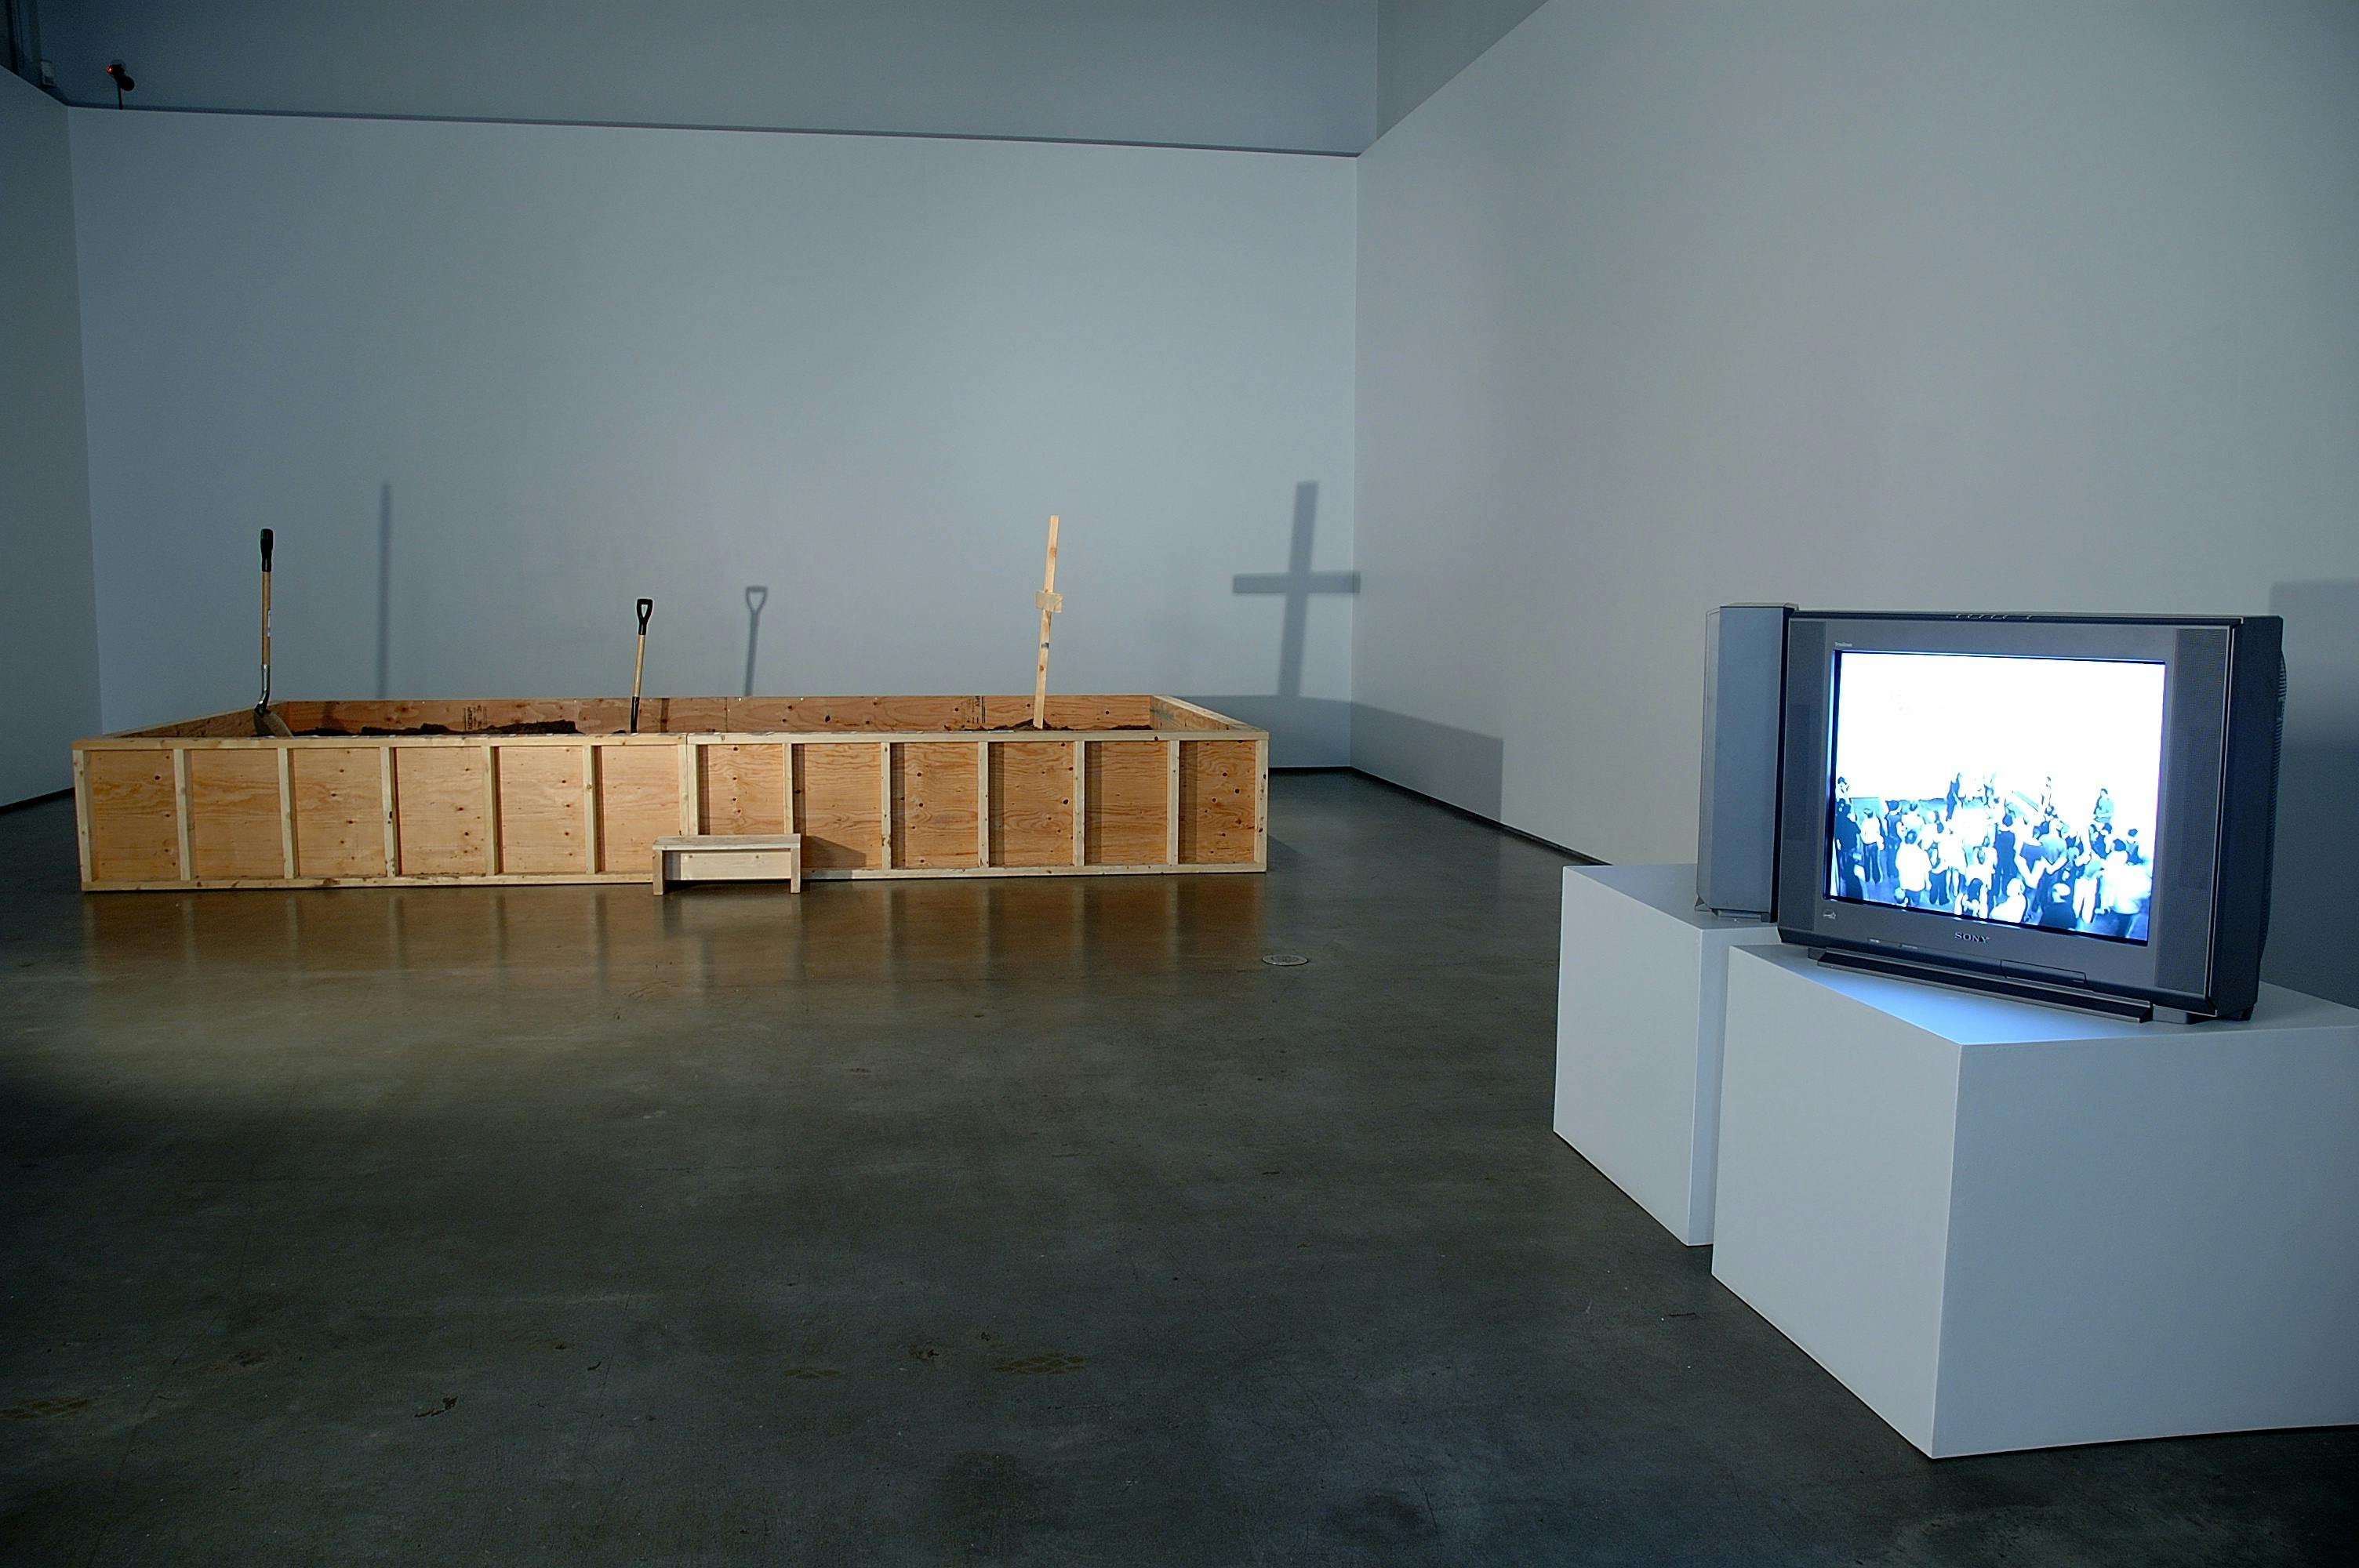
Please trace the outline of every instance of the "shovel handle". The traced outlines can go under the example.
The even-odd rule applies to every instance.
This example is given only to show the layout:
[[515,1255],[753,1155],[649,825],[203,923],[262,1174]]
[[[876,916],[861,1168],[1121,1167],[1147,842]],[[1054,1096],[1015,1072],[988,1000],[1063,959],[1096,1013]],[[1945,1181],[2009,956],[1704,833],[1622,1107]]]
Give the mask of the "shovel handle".
[[637,732],[640,704],[641,677],[643,670],[647,633],[653,605],[652,599],[639,598],[636,604],[638,640],[634,666],[629,722],[629,731]]
[[271,707],[271,530],[262,531],[262,700],[255,704],[255,711],[266,716]]
[[266,704],[268,681],[268,667],[270,661],[270,611],[272,560],[275,539],[273,530],[265,528],[260,531],[260,546],[262,578],[261,613],[261,655]]

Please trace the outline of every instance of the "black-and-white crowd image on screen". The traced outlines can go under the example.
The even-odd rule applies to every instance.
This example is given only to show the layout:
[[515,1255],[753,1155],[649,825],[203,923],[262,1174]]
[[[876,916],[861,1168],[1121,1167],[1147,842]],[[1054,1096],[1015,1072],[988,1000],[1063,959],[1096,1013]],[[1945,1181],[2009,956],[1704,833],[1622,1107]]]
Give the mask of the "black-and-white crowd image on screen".
[[2165,665],[2154,663],[1849,651],[1838,654],[1829,893],[1838,898],[2137,942],[2147,940],[2163,730]]

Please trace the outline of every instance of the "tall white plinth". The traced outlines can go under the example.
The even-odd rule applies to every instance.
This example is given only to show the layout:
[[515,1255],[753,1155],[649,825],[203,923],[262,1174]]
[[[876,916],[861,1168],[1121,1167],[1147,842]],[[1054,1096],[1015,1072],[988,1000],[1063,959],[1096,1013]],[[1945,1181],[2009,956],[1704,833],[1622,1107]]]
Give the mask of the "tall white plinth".
[[1774,925],[1721,919],[1697,911],[1693,865],[1568,867],[1564,874],[1553,1129],[1684,1244],[1712,1241],[1726,957],[1734,945],[1777,942]]
[[2138,1024],[1824,968],[1785,946],[1734,955],[1728,979],[1714,1274],[1922,1451],[1932,1457],[2169,1435],[2359,1422],[2359,1011],[2267,986],[2249,1023]]

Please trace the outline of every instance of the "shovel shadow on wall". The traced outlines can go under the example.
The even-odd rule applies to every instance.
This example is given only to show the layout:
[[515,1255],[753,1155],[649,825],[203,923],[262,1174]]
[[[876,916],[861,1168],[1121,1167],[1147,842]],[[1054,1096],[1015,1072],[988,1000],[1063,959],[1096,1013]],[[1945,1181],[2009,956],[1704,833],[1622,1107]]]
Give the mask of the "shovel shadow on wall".
[[749,697],[755,695],[755,689],[760,619],[769,594],[768,589],[763,585],[748,585],[744,591],[748,618],[742,696]]

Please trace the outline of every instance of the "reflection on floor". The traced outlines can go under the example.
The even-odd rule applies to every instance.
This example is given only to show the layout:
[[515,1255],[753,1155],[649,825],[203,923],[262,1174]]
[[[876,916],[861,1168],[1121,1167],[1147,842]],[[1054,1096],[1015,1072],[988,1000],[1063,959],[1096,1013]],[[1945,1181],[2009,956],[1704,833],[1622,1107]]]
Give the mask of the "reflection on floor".
[[1927,1465],[1549,1133],[1558,857],[1364,779],[1279,774],[1269,876],[699,888],[659,901],[636,887],[79,895],[69,808],[53,802],[0,816],[0,1562],[1041,1562],[2143,1563],[2314,1560],[2349,1537],[2359,1444],[2347,1432],[2236,1437]]
[[82,901],[82,950],[93,979],[195,979],[237,968],[257,984],[299,983],[318,969],[441,975],[524,990],[664,987],[673,994],[701,997],[734,989],[818,980],[1087,981],[1096,976],[1170,973],[1256,962],[1262,952],[1261,876],[964,879],[944,885],[915,881],[868,884],[855,896],[831,893],[819,882],[801,899],[759,885],[702,887],[658,901],[640,886],[351,890],[321,899],[273,893],[213,897],[93,896]]

